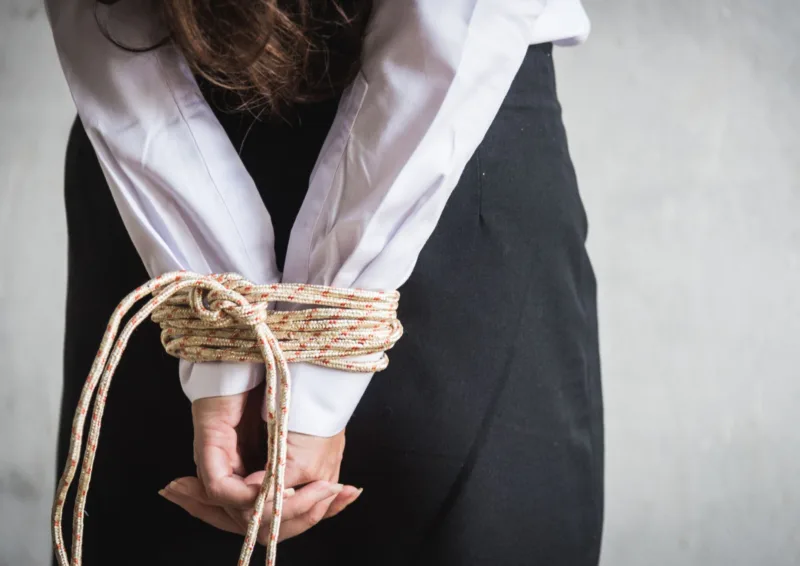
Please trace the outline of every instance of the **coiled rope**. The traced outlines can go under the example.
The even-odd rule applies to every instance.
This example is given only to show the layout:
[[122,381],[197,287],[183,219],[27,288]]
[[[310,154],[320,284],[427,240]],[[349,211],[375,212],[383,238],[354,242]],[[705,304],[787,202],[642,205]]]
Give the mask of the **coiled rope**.
[[[385,352],[402,336],[402,327],[396,316],[399,294],[394,292],[367,291],[298,284],[255,285],[234,274],[203,275],[187,272],[172,272],[153,279],[135,290],[123,299],[112,315],[80,397],[74,418],[67,462],[57,488],[52,517],[52,533],[59,566],[80,566],[82,558],[83,517],[110,383],[132,332],[149,316],[162,327],[161,340],[168,354],[190,361],[264,362],[266,369],[266,389],[268,445],[267,469],[240,554],[238,566],[248,566],[255,545],[267,496],[272,488],[274,494],[271,525],[267,547],[267,565],[274,566],[283,502],[290,381],[288,362],[305,362],[355,372],[371,372],[383,370],[389,362]],[[83,458],[73,513],[72,560],[67,555],[61,524],[66,496],[75,475],[81,453],[84,425],[96,390],[96,395]],[[148,295],[153,296],[118,332],[123,319],[136,303]],[[276,302],[304,305],[300,310],[277,311],[272,308]],[[382,353],[378,361],[360,361],[347,358]]]

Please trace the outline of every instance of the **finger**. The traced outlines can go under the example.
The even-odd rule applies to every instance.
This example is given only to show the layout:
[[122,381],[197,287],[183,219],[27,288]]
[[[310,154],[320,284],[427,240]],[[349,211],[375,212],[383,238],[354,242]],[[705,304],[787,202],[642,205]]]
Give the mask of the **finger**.
[[[343,490],[344,486],[321,481],[316,481],[296,491],[295,495],[285,501],[282,516],[281,531],[286,523],[291,523],[303,517],[303,521],[298,521],[289,531],[293,537],[295,532],[298,534],[307,530],[323,518],[330,504],[339,493]],[[260,530],[258,539],[261,544],[266,544],[269,537],[270,523],[265,523]]]
[[[338,514],[355,501],[362,493],[364,489],[359,489],[352,486],[345,486],[343,490],[335,497],[331,500],[327,500],[316,506],[308,513],[302,516],[282,522],[279,537],[280,541],[288,539],[303,533],[310,529],[322,520],[330,518]],[[320,513],[322,517],[320,520]]]
[[[265,479],[267,471],[261,469],[260,471],[254,472],[245,477],[243,481],[248,485],[256,486],[260,489]],[[295,488],[300,484],[291,484],[284,479],[284,492],[290,491],[294,494]],[[335,483],[335,481],[325,480],[329,483]],[[272,494],[272,491],[270,491],[270,498]]]
[[314,479],[327,481],[327,478],[316,477],[316,478],[311,477],[304,468],[297,466],[287,465],[284,478],[284,484],[287,486],[296,487],[305,484]]
[[[259,470],[248,475],[244,478],[244,482],[248,485],[255,485],[260,487],[262,485],[266,475],[266,470]],[[283,485],[287,485],[285,481]]]
[[309,469],[300,465],[288,465],[285,472],[284,481],[286,486],[295,487],[299,486],[314,480],[324,480],[333,483],[337,483],[340,472],[341,463],[340,462],[334,467],[325,466],[317,469]]
[[212,504],[206,493],[202,483],[198,478],[189,476],[176,479],[163,489],[165,491],[175,493],[179,495],[192,498],[206,504]]
[[345,488],[340,484],[334,484],[324,481],[316,481],[295,491],[295,494],[284,502],[282,517],[286,520],[290,520],[310,512],[314,506],[328,499],[332,499],[341,492]]
[[[215,525],[225,520],[220,515],[218,510],[222,510],[223,514],[227,517],[227,530],[239,533],[245,533],[252,516],[252,511],[245,511],[228,507],[221,507],[210,501],[200,480],[194,477],[184,477],[171,482],[160,494],[179,505],[196,517]],[[272,500],[267,500],[264,514],[268,516],[272,506]],[[291,497],[295,490],[290,488],[284,491],[284,497]]]
[[279,541],[285,540],[299,535],[309,530],[323,520],[327,514],[330,507],[336,497],[331,497],[315,505],[306,513],[298,517],[282,522],[279,533]]
[[192,516],[203,521],[212,526],[218,529],[238,534],[245,534],[246,531],[235,521],[220,507],[209,505],[195,499],[166,489],[159,492],[164,498],[182,508]]
[[247,485],[241,477],[233,474],[233,468],[229,458],[225,451],[215,446],[204,446],[201,451],[198,466],[198,471],[208,497],[213,502],[219,505],[225,505],[243,508],[252,507],[259,492],[259,486]]
[[[245,525],[249,525],[249,523],[253,518],[254,514],[254,510],[252,509],[243,510],[229,507],[223,507],[230,516],[236,521]],[[271,519],[273,511],[273,499],[267,499],[262,512],[261,527],[267,526],[271,523]],[[294,488],[288,488],[284,490],[284,499],[292,497],[296,492]]]
[[[164,489],[169,492],[174,492],[180,495],[191,498],[206,504],[219,506],[214,501],[209,498],[201,481],[197,478],[189,476],[176,479]],[[284,490],[284,496],[288,497],[294,494],[295,490],[291,488]],[[271,490],[267,497],[266,501],[271,502],[273,498]]]
[[333,517],[342,511],[357,500],[363,491],[363,489],[359,489],[352,486],[346,486],[336,497],[331,504],[323,518],[326,519]]

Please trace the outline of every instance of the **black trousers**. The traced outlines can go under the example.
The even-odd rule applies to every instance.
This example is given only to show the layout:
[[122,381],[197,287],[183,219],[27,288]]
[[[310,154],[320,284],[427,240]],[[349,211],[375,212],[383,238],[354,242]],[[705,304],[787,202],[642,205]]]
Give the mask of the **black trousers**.
[[[375,376],[348,427],[342,481],[366,488],[361,498],[340,516],[324,522],[305,535],[280,544],[280,565],[493,565],[591,566],[598,562],[603,510],[603,441],[594,277],[585,249],[586,226],[556,95],[550,45],[532,47],[491,129],[467,167],[402,294],[399,314],[407,333],[391,353],[389,369]],[[186,564],[216,566],[235,563],[241,538],[206,526],[158,496],[157,491],[177,476],[194,474],[190,409],[177,380],[177,362],[162,352],[155,324],[135,334],[111,387],[87,509],[84,557],[85,566]],[[69,263],[63,408],[58,460],[60,473],[77,398],[111,311],[127,292],[148,277],[125,231],[85,133],[77,122],[69,140],[66,167],[66,199],[69,233]],[[255,122],[246,114],[218,112],[258,187],[281,187],[261,194],[275,222],[278,258],[282,264],[291,225],[302,201],[313,164],[336,111],[336,101],[300,107],[290,119]],[[220,93],[208,92],[214,105]]]

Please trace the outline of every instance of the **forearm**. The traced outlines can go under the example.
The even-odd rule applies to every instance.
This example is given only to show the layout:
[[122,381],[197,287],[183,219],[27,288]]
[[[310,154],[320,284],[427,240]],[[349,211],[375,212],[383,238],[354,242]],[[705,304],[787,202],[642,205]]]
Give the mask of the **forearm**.
[[[123,50],[104,36],[95,18],[95,0],[46,0],[56,48],[77,109],[95,151],[120,214],[139,255],[151,276],[182,269],[203,273],[234,271],[257,283],[276,282],[279,277],[274,258],[272,223],[256,188],[230,141],[205,101],[179,53],[170,45],[141,54]],[[181,381],[189,398],[240,392],[259,383],[264,369],[253,365],[181,363]],[[139,46],[157,43],[157,36],[149,37],[148,21],[143,17],[130,22],[121,21],[115,30]]]

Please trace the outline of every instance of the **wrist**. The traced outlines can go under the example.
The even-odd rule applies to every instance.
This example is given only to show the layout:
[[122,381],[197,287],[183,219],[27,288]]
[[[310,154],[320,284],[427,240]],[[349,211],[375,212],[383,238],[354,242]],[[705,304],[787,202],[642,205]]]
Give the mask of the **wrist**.
[[[289,431],[319,437],[334,437],[342,432],[353,413],[372,377],[373,373],[356,373],[304,363],[291,363],[289,367],[291,375],[291,391],[289,413]],[[266,403],[262,409],[262,418],[266,419]]]

